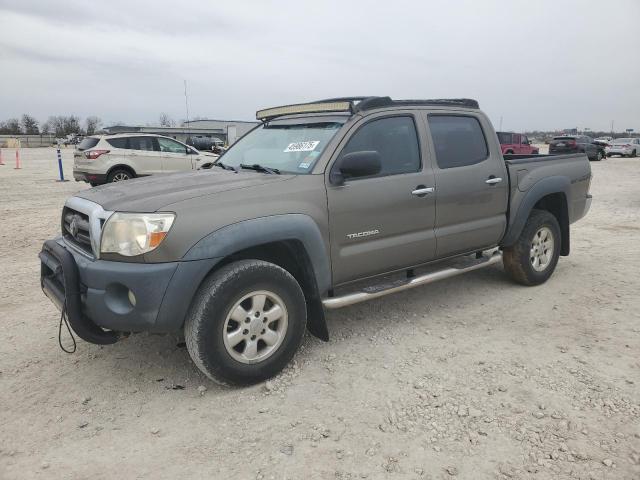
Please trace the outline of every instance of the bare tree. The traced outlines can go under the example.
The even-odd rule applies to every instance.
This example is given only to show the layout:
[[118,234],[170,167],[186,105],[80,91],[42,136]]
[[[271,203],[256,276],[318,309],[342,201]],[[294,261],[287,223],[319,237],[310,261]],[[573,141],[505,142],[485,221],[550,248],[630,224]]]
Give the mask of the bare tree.
[[50,133],[51,129],[51,125],[49,120],[46,121],[41,124],[41,134],[46,135],[47,135]]
[[30,135],[39,135],[39,130],[38,121],[33,117],[27,114],[23,114],[21,121],[24,133]]
[[17,135],[21,133],[20,121],[16,118],[11,118],[5,121],[4,123],[4,127],[3,129],[6,134]]
[[167,127],[171,127],[175,126],[175,121],[167,114],[163,112],[163,113],[160,114],[159,118],[159,122],[160,126]]
[[92,135],[96,133],[96,132],[100,127],[102,123],[101,119],[99,117],[95,116],[90,116],[85,119],[86,130],[86,134],[88,135]]

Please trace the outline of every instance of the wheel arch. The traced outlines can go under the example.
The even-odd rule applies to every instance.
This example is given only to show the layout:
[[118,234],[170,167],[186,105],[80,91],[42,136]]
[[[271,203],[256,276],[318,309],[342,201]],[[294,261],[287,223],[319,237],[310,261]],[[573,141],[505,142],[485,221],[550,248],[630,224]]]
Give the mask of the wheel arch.
[[537,209],[548,211],[556,217],[560,226],[561,234],[561,244],[560,255],[567,256],[570,252],[570,227],[568,197],[569,199],[570,181],[567,177],[549,177],[535,184],[522,199],[510,227],[500,245],[506,247],[512,246],[517,241],[532,210]]
[[136,172],[130,165],[124,164],[116,164],[107,170],[105,178],[108,178],[110,174],[114,171],[118,169],[121,169],[126,170],[132,173],[134,177],[138,177]]
[[303,214],[285,214],[257,218],[236,223],[222,228],[206,236],[198,242],[188,251],[182,260],[189,261],[215,258],[219,259],[203,279],[223,266],[238,260],[249,259],[263,260],[277,265],[288,271],[299,283],[303,291],[307,305],[308,329],[315,336],[323,340],[328,340],[328,332],[321,300],[322,296],[327,294],[331,284],[330,260],[320,230],[311,217]]

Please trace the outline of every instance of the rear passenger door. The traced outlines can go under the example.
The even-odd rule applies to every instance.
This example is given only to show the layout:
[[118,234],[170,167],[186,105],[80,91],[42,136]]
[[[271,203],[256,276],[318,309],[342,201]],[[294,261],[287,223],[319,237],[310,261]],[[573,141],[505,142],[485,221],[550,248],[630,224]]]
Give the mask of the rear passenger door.
[[153,136],[140,136],[138,137],[129,137],[127,142],[126,163],[130,165],[134,170],[137,176],[142,176],[162,173],[162,169],[161,160]]
[[519,134],[514,134],[512,135],[513,149],[515,154],[521,154],[522,152],[522,147],[521,142],[522,136]]
[[162,137],[157,137],[156,139],[158,144],[162,161],[162,169],[164,173],[168,173],[175,172],[192,170],[193,168],[192,158],[196,156],[187,153],[191,151],[187,146],[170,138]]
[[485,132],[490,132],[492,127],[486,117],[469,114],[429,113],[426,118],[430,133],[432,151],[435,157],[434,168],[435,175],[436,211],[435,233],[437,242],[437,257],[441,258],[497,245],[505,233],[508,201],[508,181],[506,167],[498,146],[492,138],[488,138]]

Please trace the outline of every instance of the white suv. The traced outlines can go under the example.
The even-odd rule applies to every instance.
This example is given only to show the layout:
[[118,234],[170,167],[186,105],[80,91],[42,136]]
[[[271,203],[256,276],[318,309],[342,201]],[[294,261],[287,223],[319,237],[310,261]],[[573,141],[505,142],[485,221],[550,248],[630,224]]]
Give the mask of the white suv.
[[93,186],[106,183],[126,180],[137,177],[163,173],[196,170],[214,161],[217,155],[203,153],[174,139],[165,136],[145,134],[130,134],[122,134],[91,136],[84,138],[77,147],[74,153],[74,165],[73,174],[76,181],[86,181]]

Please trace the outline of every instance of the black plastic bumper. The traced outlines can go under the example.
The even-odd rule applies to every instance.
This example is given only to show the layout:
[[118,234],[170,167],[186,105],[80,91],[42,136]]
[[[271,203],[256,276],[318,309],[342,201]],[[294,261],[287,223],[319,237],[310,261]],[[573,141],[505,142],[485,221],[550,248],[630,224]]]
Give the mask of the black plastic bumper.
[[72,329],[79,337],[88,342],[101,345],[112,344],[118,341],[119,336],[116,332],[102,329],[83,314],[81,304],[81,295],[78,268],[74,258],[66,249],[53,240],[45,241],[39,256],[41,263],[41,286],[44,292],[60,310],[66,310],[67,319]]

